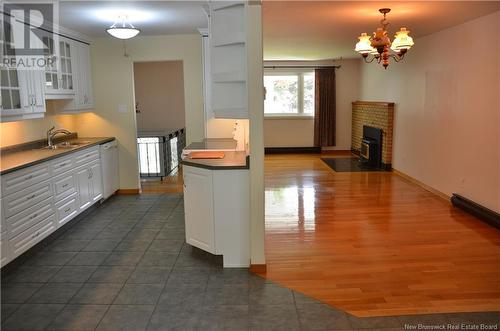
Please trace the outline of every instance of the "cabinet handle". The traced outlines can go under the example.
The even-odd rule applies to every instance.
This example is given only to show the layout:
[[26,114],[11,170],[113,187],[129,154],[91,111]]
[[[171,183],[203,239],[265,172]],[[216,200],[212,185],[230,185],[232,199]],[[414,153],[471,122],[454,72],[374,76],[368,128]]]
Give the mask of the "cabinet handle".
[[30,218],[31,219],[33,219],[37,217],[39,215],[37,213],[33,214]]
[[67,213],[72,209],[70,208],[68,208],[63,212]]
[[63,163],[59,165],[59,167],[63,167],[67,165],[66,163]]
[[23,179],[25,180],[29,180],[33,178],[33,175],[28,175],[30,176],[27,176]]
[[30,200],[36,197],[36,194],[32,194],[31,196],[27,197],[27,200]]
[[66,184],[62,185],[62,188],[64,188],[68,186],[67,182]]
[[40,234],[40,232],[38,232],[34,234],[33,233],[32,238],[35,238],[39,236]]

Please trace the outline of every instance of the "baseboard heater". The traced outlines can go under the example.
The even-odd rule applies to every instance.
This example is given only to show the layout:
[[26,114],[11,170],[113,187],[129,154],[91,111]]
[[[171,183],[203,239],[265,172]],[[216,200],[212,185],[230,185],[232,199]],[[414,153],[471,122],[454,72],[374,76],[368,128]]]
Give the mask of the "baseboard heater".
[[500,229],[500,214],[496,212],[478,204],[458,194],[453,193],[451,200],[452,204],[457,207],[477,217],[487,223],[499,229]]
[[265,154],[277,154],[296,153],[321,153],[321,148],[319,147],[266,147],[265,150]]

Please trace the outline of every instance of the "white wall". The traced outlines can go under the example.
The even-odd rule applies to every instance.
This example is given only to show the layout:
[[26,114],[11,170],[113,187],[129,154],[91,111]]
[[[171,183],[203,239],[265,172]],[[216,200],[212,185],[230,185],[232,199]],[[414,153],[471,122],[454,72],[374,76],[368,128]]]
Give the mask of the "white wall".
[[250,2],[247,14],[247,43],[248,93],[250,144],[250,199],[251,245],[250,249],[251,255],[251,264],[265,264],[265,259],[264,238],[265,234],[264,197],[264,145],[263,114],[264,101],[263,98],[263,73],[262,69],[263,65],[262,30],[262,10],[260,2]]
[[[336,70],[336,110],[337,114],[336,123],[336,146],[325,148],[335,150],[350,150],[351,146],[351,118],[352,110],[351,103],[359,98],[360,70],[361,61],[358,59],[347,59],[335,64],[341,64],[341,68]],[[266,147],[310,147],[314,146],[314,119],[274,119],[268,118],[264,120],[264,139]]]
[[396,103],[393,161],[393,167],[446,194],[459,193],[500,213],[500,153],[499,54],[500,12],[492,14],[416,40],[415,45],[410,51],[404,61],[396,64],[392,63],[386,71],[374,63],[362,65],[362,77],[361,100],[372,101],[392,101]]
[[46,113],[44,118],[11,122],[0,123],[0,147],[9,146],[42,139],[46,139],[46,132],[53,126],[57,128],[63,128],[73,132],[76,131],[75,118],[73,115],[60,115],[54,112],[54,103],[59,101],[46,101]]
[[[78,115],[76,127],[80,134],[91,136],[116,136],[119,142],[120,174],[120,189],[132,189],[139,188],[138,167],[136,144],[136,118],[134,110],[134,97],[133,62],[151,61],[183,60],[185,105],[185,119],[187,134],[187,142],[201,140],[204,136],[204,130],[202,76],[202,58],[201,35],[174,35],[170,36],[152,36],[136,37],[126,42],[129,58],[123,55],[123,42],[110,37],[94,39],[91,47],[94,100],[94,113]],[[119,105],[126,106],[126,112],[118,112]]]

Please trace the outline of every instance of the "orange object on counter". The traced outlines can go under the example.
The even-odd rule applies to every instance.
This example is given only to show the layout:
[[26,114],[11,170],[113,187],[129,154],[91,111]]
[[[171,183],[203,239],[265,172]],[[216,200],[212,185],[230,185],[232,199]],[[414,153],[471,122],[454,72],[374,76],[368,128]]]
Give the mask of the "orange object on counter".
[[202,151],[198,152],[192,152],[188,155],[192,159],[222,159],[225,157],[225,153],[224,152],[210,151]]

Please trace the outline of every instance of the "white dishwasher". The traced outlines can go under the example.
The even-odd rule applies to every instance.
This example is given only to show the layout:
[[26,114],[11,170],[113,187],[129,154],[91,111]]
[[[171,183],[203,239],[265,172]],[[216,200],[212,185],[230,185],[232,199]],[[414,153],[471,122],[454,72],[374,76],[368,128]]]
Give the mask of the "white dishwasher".
[[119,187],[119,180],[118,157],[118,149],[117,142],[118,141],[114,140],[100,145],[100,154],[102,169],[103,198],[103,199],[107,199],[117,191]]

